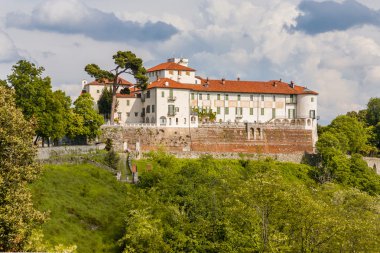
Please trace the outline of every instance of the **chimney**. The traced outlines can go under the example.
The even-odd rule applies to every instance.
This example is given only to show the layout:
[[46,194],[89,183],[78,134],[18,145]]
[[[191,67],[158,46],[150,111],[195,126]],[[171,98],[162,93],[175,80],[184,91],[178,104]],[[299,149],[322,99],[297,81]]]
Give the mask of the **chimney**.
[[290,83],[290,87],[293,88],[294,88],[294,82],[292,80]]
[[204,83],[208,84],[209,80],[208,76],[206,79],[206,82]]
[[224,86],[225,82],[225,78],[222,78],[222,83]]
[[240,77],[237,77],[237,81],[240,81]]
[[165,83],[166,88],[167,87],[169,86],[169,82],[167,80]]
[[277,84],[275,80],[273,83],[273,87],[277,87]]

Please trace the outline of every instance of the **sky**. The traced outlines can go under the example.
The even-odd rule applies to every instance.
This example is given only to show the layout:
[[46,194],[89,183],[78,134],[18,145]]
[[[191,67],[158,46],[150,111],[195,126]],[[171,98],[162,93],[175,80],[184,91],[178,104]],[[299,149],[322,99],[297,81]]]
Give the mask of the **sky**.
[[0,79],[6,79],[15,63],[23,58],[45,68],[44,74],[51,77],[54,90],[61,89],[74,99],[80,94],[82,80],[93,80],[84,70],[86,64],[95,63],[104,69],[113,69],[112,55],[119,50],[133,52],[144,61],[144,66],[148,68],[174,57],[189,58],[189,66],[196,69],[198,75],[205,77],[262,81],[273,80],[293,81],[297,84],[318,92],[320,124],[326,125],[339,114],[344,114],[348,111],[364,109],[370,97],[380,97],[380,1],[374,0],[169,0],[152,1],[147,0],[0,0]]

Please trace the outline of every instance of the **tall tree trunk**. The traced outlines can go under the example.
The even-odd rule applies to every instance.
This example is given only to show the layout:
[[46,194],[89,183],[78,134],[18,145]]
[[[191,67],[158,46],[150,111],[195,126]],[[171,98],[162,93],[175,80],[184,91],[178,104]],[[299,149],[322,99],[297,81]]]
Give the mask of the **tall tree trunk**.
[[116,101],[117,97],[116,99],[117,86],[115,85],[113,85],[112,90],[112,100],[111,109],[110,120],[110,124],[113,125],[114,123],[114,113],[116,105]]

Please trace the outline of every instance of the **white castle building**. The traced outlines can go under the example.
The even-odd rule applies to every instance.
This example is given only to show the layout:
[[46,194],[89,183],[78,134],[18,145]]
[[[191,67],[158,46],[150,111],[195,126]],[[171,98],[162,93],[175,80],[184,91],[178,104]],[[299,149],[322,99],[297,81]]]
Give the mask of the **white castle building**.
[[[143,91],[131,88],[131,93],[127,95],[117,94],[118,106],[115,114],[118,124],[125,125],[133,125],[138,124],[142,126],[193,128],[210,121],[209,117],[201,117],[200,111],[217,113],[212,120],[214,124],[250,123],[255,124],[290,124],[293,120],[301,119],[305,124],[305,128],[316,131],[317,121],[317,93],[301,86],[296,85],[292,82],[286,83],[280,80],[262,81],[224,80],[226,79],[213,80],[196,76],[196,71],[188,66],[188,60],[181,58],[171,58],[166,62],[153,67],[146,71],[149,78],[149,84],[147,90]],[[97,102],[102,92],[103,88],[110,85],[94,81],[84,85],[83,91],[89,93]],[[125,86],[134,87],[129,81],[121,80]]]

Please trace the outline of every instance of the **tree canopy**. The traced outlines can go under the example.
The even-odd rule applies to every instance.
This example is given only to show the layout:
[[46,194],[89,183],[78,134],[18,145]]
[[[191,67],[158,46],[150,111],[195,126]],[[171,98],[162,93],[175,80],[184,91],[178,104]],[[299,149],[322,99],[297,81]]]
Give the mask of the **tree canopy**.
[[16,108],[13,91],[4,87],[0,86],[0,251],[22,251],[36,225],[43,220],[43,215],[34,209],[31,200],[31,195],[27,184],[34,180],[40,171],[38,164],[34,160],[36,151],[32,144],[32,140],[34,135],[33,122],[26,120],[20,110]]
[[[114,113],[116,106],[116,95],[118,90],[120,86],[123,86],[120,79],[121,75],[125,74],[129,74],[133,76],[136,80],[136,86],[142,90],[146,89],[148,77],[146,75],[146,70],[143,66],[143,61],[130,51],[118,51],[114,56],[113,54],[114,64],[117,66],[111,71],[101,69],[98,65],[94,64],[90,64],[86,65],[85,70],[91,77],[93,77],[100,82],[112,81],[112,101],[110,113],[110,120],[112,125],[114,122]],[[123,87],[123,93],[128,93],[129,90],[128,87]]]
[[104,122],[103,117],[97,113],[97,112],[94,108],[94,102],[92,97],[87,93],[83,93],[85,94],[80,95],[74,103],[74,113],[83,119],[82,122],[83,122],[82,129],[78,132],[81,132],[81,135],[87,136],[89,139],[93,139],[100,134],[100,127]]
[[65,117],[70,110],[71,100],[64,92],[60,90],[53,92],[52,89],[50,77],[42,77],[44,69],[43,67],[37,67],[36,65],[25,60],[21,60],[12,67],[12,72],[8,77],[8,82],[11,88],[14,90],[16,106],[21,109],[25,118],[28,119],[34,118],[36,121],[36,127],[35,131],[37,136],[35,143],[41,136],[43,140],[58,139],[64,136],[67,123]]

